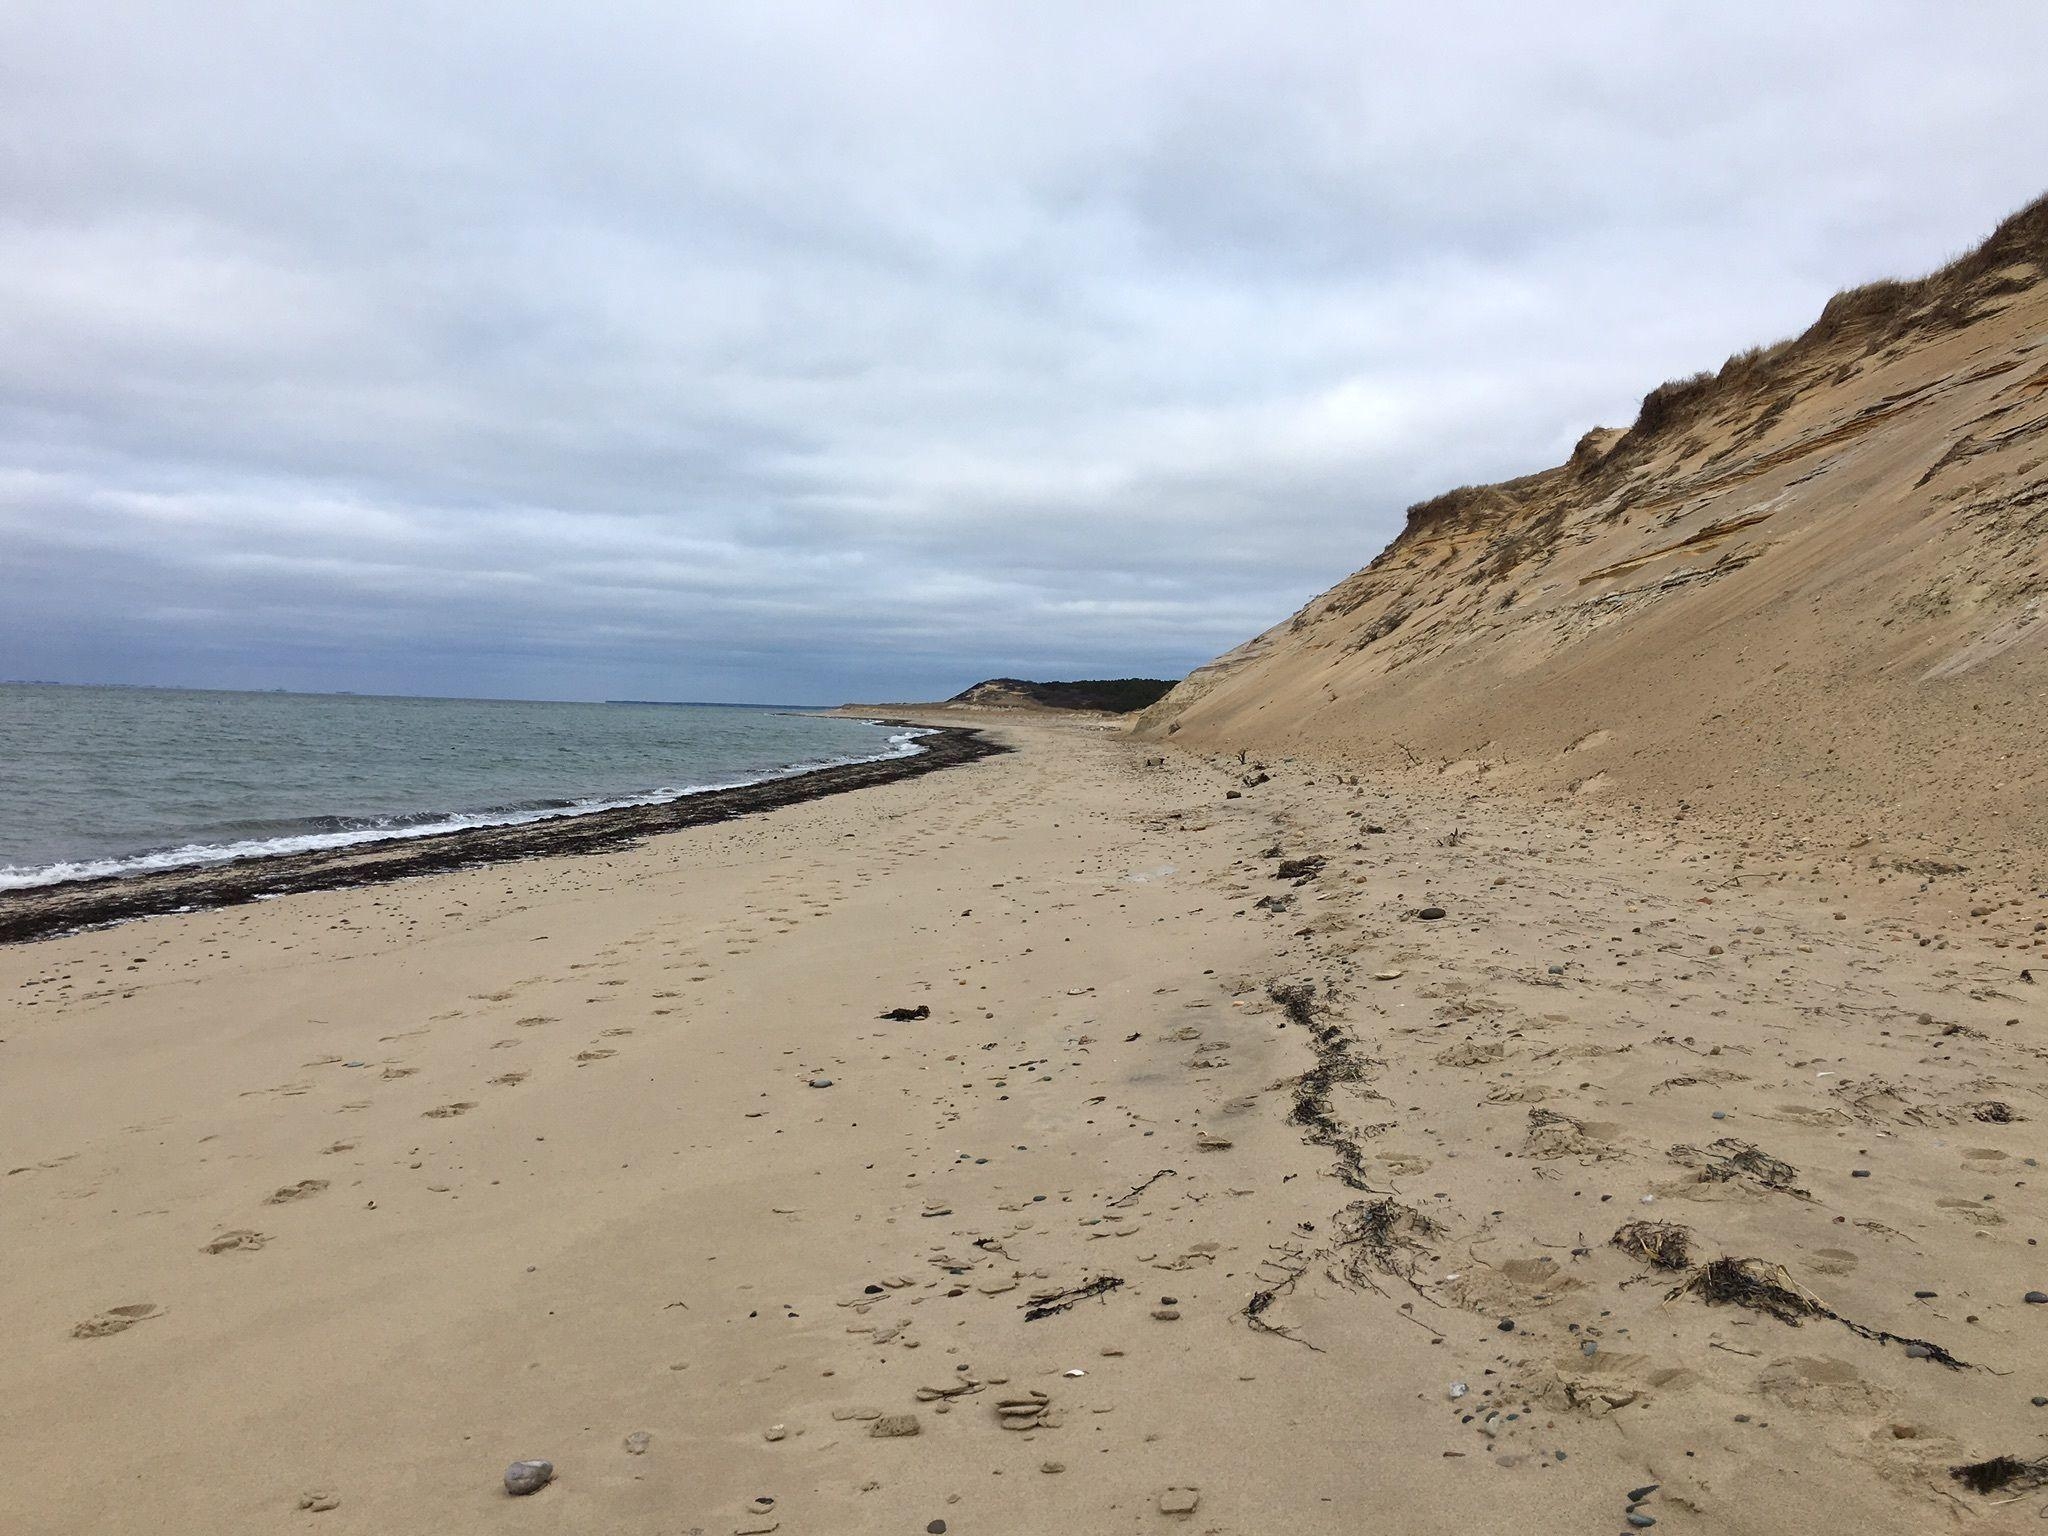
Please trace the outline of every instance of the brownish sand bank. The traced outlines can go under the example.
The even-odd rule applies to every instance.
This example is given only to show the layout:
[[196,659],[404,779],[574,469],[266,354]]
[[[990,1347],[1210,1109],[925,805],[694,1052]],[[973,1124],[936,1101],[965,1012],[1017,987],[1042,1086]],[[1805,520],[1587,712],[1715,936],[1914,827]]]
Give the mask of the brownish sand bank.
[[1310,753],[1377,771],[1437,771],[1478,788],[1723,814],[1758,835],[1860,847],[1869,859],[1920,866],[1964,864],[2011,892],[2048,883],[2048,198],[2010,218],[1982,247],[1928,278],[1842,293],[1802,337],[1733,357],[1721,371],[1653,390],[1631,430],[1589,432],[1566,465],[1499,485],[1463,488],[1410,509],[1406,531],[1379,558],[1275,628],[1195,674],[1145,716],[1146,731],[1201,746]]
[[[1854,861],[1783,860],[1616,806],[1516,808],[1434,774],[1361,785],[1325,770],[1148,751],[1096,728],[1020,720],[994,729],[1015,753],[574,858],[546,857],[139,922],[0,951],[0,1166],[10,1347],[0,1365],[0,1503],[9,1532],[911,1532],[1269,1532],[1622,1530],[1631,1491],[1665,1530],[1998,1531],[2048,1495],[1969,1492],[1950,1467],[2048,1450],[2048,1314],[2035,1155],[2048,1102],[2027,931],[2009,911],[1982,930],[1937,879],[1925,893]],[[512,1499],[499,1478],[514,1457],[552,1459],[552,1485]]]
[[297,892],[357,886],[511,860],[615,850],[648,836],[778,808],[974,761],[1003,749],[972,729],[947,725],[920,741],[923,751],[913,756],[833,767],[742,787],[685,796],[651,805],[622,807],[509,826],[473,828],[430,836],[137,875],[68,882],[62,885],[0,893],[0,943],[25,941],[124,919],[232,905]]

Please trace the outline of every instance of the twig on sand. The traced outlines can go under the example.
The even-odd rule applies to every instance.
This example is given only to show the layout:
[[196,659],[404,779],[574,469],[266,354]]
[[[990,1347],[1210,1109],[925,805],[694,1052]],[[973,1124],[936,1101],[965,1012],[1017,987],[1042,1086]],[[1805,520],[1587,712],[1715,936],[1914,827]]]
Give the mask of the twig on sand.
[[1106,1203],[1112,1208],[1124,1205],[1162,1178],[1176,1175],[1176,1170],[1168,1168],[1160,1170],[1125,1194]]

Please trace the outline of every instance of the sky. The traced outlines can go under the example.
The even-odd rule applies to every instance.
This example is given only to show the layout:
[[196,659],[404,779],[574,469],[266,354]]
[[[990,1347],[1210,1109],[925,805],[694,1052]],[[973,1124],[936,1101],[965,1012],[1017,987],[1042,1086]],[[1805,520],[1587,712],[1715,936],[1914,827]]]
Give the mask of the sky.
[[1177,675],[1272,624],[1373,557],[1418,498],[1556,463],[1592,424],[1627,425],[1648,388],[1806,326],[1836,289],[1939,265],[2048,186],[2048,8],[2034,0],[1563,4],[869,3],[215,3],[12,0],[0,12],[0,677],[487,696],[828,702],[944,696],[985,676]]

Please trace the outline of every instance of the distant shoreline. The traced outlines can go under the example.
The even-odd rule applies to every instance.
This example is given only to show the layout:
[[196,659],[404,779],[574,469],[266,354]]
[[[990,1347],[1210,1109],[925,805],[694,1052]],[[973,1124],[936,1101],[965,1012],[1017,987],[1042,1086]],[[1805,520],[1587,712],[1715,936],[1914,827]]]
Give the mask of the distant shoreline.
[[[438,834],[122,876],[107,876],[0,892],[0,944],[21,943],[148,916],[219,908],[287,894],[348,888],[509,861],[614,850],[652,836],[915,777],[1008,751],[972,727],[928,727],[917,754],[839,765],[727,789],[687,794],[654,803],[572,813],[531,822],[467,828]],[[881,724],[906,725],[912,722],[884,719]]]

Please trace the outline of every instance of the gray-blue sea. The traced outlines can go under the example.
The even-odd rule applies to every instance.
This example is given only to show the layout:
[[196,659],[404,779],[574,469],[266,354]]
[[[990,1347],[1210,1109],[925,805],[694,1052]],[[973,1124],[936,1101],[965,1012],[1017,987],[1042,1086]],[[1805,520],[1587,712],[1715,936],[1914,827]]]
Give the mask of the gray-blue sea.
[[766,706],[562,703],[81,687],[0,684],[0,889],[534,820],[757,782],[825,766],[913,754],[917,731]]

